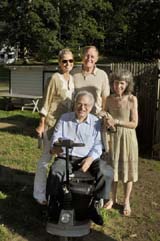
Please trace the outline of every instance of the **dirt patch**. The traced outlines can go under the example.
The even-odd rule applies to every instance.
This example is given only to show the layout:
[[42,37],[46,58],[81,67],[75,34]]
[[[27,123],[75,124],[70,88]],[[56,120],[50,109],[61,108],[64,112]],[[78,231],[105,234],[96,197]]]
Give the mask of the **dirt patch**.
[[0,125],[0,129],[3,129],[12,127],[16,127],[16,124],[8,123],[4,122],[6,123],[2,123],[1,121]]
[[15,116],[13,119],[9,117],[10,118],[3,118],[5,119],[0,118],[0,130],[4,132],[6,131],[13,134],[19,134],[31,136],[37,136],[35,129],[38,124],[39,120],[34,119],[34,117],[32,118],[26,118],[22,116]]

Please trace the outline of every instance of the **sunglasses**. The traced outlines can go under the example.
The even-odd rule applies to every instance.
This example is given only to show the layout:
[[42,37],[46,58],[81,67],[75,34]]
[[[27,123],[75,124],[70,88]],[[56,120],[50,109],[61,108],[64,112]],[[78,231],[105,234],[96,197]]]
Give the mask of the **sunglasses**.
[[68,59],[70,60],[62,60],[62,63],[65,64],[69,62],[69,63],[73,63],[75,61],[72,59]]

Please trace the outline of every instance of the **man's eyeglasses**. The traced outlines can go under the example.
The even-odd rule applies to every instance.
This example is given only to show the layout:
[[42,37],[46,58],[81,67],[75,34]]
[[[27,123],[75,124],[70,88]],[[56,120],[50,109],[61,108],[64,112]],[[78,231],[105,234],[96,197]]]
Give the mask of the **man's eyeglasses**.
[[68,59],[70,60],[62,60],[62,63],[65,64],[69,62],[69,63],[73,63],[75,61],[72,59]]
[[76,105],[79,109],[81,107],[88,108],[92,105],[90,104],[86,104],[80,103],[76,103]]

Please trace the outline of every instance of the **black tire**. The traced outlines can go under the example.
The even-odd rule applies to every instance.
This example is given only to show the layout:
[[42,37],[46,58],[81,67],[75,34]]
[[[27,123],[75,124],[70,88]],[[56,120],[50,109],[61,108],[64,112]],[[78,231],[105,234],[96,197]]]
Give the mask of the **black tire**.
[[83,237],[59,237],[59,241],[83,241]]
[[73,238],[71,237],[59,237],[59,241],[73,241]]

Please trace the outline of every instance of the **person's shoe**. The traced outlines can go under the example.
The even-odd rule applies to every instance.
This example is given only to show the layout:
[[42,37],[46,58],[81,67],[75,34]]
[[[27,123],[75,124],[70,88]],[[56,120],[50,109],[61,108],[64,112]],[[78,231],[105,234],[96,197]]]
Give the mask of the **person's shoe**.
[[131,210],[130,205],[131,204],[127,203],[125,205],[124,203],[123,215],[127,217],[129,217],[131,214]]
[[114,205],[113,200],[109,200],[104,204],[103,209],[104,207],[107,211],[108,210],[112,209],[113,205]]
[[88,218],[92,220],[95,224],[100,225],[102,226],[103,224],[103,219],[101,215],[99,213],[97,209],[99,208],[97,208],[92,204],[89,209],[88,216]]

